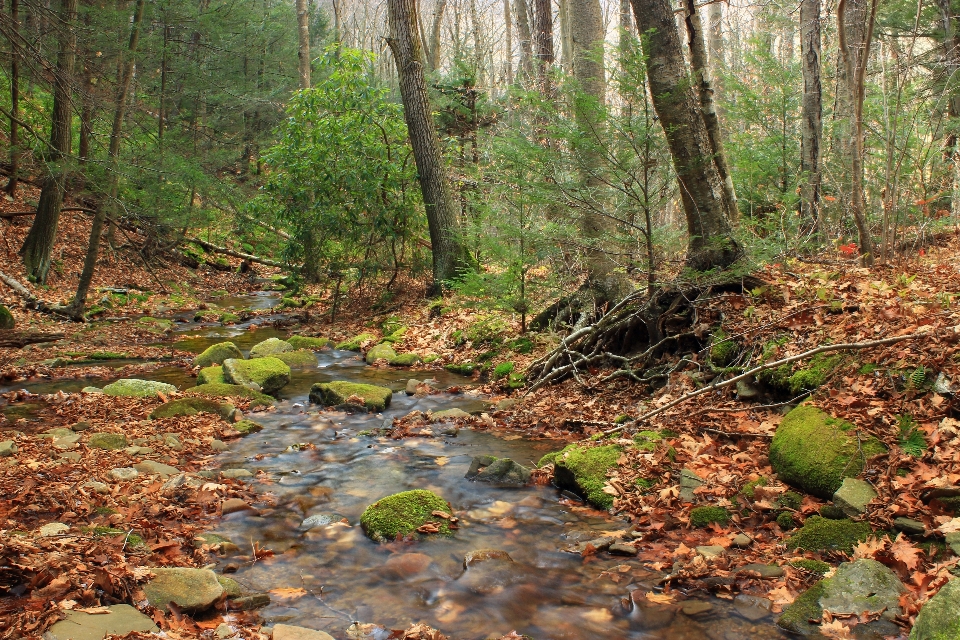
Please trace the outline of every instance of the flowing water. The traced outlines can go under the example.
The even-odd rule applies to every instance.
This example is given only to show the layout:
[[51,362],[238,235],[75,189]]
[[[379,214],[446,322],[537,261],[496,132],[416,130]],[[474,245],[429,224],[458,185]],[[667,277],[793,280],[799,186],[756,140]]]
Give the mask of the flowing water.
[[[733,602],[699,595],[713,607],[705,613],[687,616],[676,606],[655,605],[642,596],[654,590],[658,576],[635,559],[601,553],[586,559],[562,549],[628,526],[628,522],[588,508],[547,485],[503,489],[463,478],[476,454],[508,457],[528,466],[562,443],[462,429],[454,436],[394,440],[369,434],[408,412],[454,408],[477,411],[487,405],[481,398],[457,392],[409,398],[403,391],[407,378],[434,378],[436,388],[458,387],[468,380],[451,374],[368,367],[355,353],[328,351],[318,353],[319,366],[296,370],[275,410],[249,416],[266,426],[263,431],[234,442],[217,460],[221,467],[243,467],[258,474],[253,481],[262,500],[257,511],[226,515],[214,531],[234,541],[247,556],[254,543],[275,553],[255,562],[223,558],[219,568],[235,563],[234,577],[248,592],[304,588],[309,595],[291,599],[276,596],[261,612],[267,623],[288,623],[323,630],[340,639],[353,622],[373,623],[397,630],[422,621],[460,639],[495,638],[514,630],[538,639],[640,638],[732,640],[782,638],[771,617],[742,616]],[[365,537],[358,521],[365,507],[383,496],[410,489],[431,489],[450,503],[461,525],[454,537],[377,545]],[[314,381],[345,380],[390,386],[395,392],[390,409],[382,414],[352,414],[320,410],[306,398]],[[198,352],[217,341],[231,339],[244,350],[279,332],[266,328],[194,327],[176,347]],[[505,550],[514,562],[489,560],[464,569],[464,554],[479,549]],[[148,377],[170,381],[182,388],[193,384],[180,372],[158,370]],[[327,516],[330,523],[305,530],[301,523],[309,516]],[[24,386],[35,393],[49,391],[30,384]]]

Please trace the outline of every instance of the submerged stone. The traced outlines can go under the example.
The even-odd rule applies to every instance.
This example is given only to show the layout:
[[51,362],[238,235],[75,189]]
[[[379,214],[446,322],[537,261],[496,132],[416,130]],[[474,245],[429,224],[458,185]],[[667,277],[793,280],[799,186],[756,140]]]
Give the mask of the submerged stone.
[[465,476],[466,479],[482,482],[509,485],[525,485],[530,481],[531,471],[509,458],[496,458],[492,456],[475,456],[472,461],[471,466]]
[[389,407],[392,397],[392,392],[389,388],[372,385],[342,381],[314,384],[309,395],[310,401],[325,406],[334,406],[349,405],[365,408],[370,411],[379,412]]
[[128,604],[119,604],[107,607],[109,614],[91,614],[80,611],[65,611],[65,618],[48,629],[46,636],[51,640],[101,640],[108,635],[124,636],[133,632],[155,633],[159,631],[152,619]]

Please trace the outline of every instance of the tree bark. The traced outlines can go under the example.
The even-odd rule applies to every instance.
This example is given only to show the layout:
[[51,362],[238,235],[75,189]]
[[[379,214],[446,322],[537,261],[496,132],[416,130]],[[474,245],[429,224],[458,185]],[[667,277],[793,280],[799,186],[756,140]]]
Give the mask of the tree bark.
[[430,71],[435,71],[440,67],[441,55],[441,35],[442,23],[447,0],[438,0],[435,7],[430,39],[428,67]]
[[820,28],[820,19],[821,9],[820,0],[801,0],[800,9],[801,59],[804,88],[801,109],[801,169],[800,208],[801,223],[805,232],[818,232],[820,227],[820,189],[821,183],[820,150],[822,135],[821,39]]
[[118,79],[116,101],[108,153],[111,169],[106,197],[94,215],[91,230],[89,243],[76,293],[72,302],[69,306],[69,314],[76,319],[82,318],[87,296],[95,271],[104,222],[114,210],[119,196],[119,151],[127,100],[132,81],[135,64],[135,56],[138,46],[141,26],[144,12],[145,0],[137,0],[131,25],[131,30],[125,59],[121,65],[121,73]]
[[937,0],[943,30],[942,59],[946,79],[947,111],[948,118],[943,147],[943,161],[947,168],[943,181],[945,191],[949,192],[951,200],[951,211],[956,215],[960,209],[960,203],[958,197],[958,185],[955,179],[957,171],[949,167],[955,166],[958,159],[958,139],[956,124],[960,115],[960,90],[958,86],[957,72],[960,68],[960,34],[955,27],[955,20],[950,0]]
[[551,0],[534,0],[534,39],[536,63],[536,72],[541,91],[546,95],[552,95],[550,71],[555,59],[553,36],[553,12]]
[[430,232],[433,256],[433,289],[437,291],[464,270],[475,268],[462,239],[457,218],[457,210],[443,165],[440,143],[434,124],[424,76],[424,62],[420,45],[415,0],[387,0],[390,36],[388,42],[395,59],[406,123],[416,164]]
[[11,108],[10,127],[10,158],[11,168],[9,178],[5,190],[9,196],[15,197],[18,183],[20,155],[18,131],[20,115],[19,110],[19,60],[20,56],[18,39],[19,35],[19,0],[11,0],[10,15],[13,32],[9,40],[11,48],[10,85]]
[[731,173],[724,150],[722,129],[714,100],[714,90],[709,69],[703,28],[694,0],[686,0],[686,11],[685,18],[692,71],[697,84],[697,88],[706,129],[713,153],[713,159],[723,185],[723,202],[727,218],[734,224],[738,218],[737,198]]
[[520,72],[525,80],[533,76],[533,39],[529,17],[529,6],[527,0],[515,0],[514,13],[516,18],[516,22],[520,46]]
[[36,217],[20,251],[29,278],[38,283],[45,284],[51,263],[51,253],[56,238],[61,209],[65,191],[66,169],[64,165],[71,151],[72,131],[72,79],[75,65],[76,33],[74,26],[77,14],[77,0],[61,0],[60,19],[59,52],[54,78],[54,100],[51,129],[50,150],[47,159],[47,171],[42,183]]
[[650,36],[644,40],[647,72],[653,102],[667,138],[678,180],[688,231],[687,265],[697,271],[727,267],[741,255],[742,250],[731,234],[731,226],[724,213],[723,185],[715,165],[711,160],[712,150],[698,99],[690,82],[679,35],[671,6],[667,0],[631,0],[639,32]]
[[308,3],[307,0],[296,0],[296,9],[298,25],[298,55],[299,83],[300,89],[306,89],[311,87],[311,69],[310,46],[309,19]]
[[514,82],[513,63],[512,20],[510,0],[503,0],[503,7],[505,27],[505,50],[506,56],[505,79],[508,86]]

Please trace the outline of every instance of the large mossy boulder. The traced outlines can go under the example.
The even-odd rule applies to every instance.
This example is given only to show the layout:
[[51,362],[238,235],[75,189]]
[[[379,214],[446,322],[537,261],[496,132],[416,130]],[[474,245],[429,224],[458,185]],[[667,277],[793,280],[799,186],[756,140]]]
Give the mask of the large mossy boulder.
[[273,337],[257,344],[251,348],[249,358],[252,359],[275,356],[276,354],[293,351],[294,347],[289,342]]
[[856,522],[844,519],[838,520],[827,519],[820,516],[813,516],[804,521],[804,526],[795,532],[786,542],[788,548],[819,552],[830,551],[841,551],[850,553],[855,545],[867,539],[873,532],[869,524],[865,522]]
[[171,601],[185,612],[191,613],[204,611],[219,601],[224,594],[224,590],[215,573],[208,569],[184,568],[155,568],[151,571],[157,576],[143,586],[143,591],[151,605],[166,612]]
[[218,365],[214,365],[200,370],[197,377],[197,385],[209,384],[226,383],[226,382],[223,372],[222,366]]
[[330,342],[328,339],[319,337],[312,337],[296,335],[288,337],[287,342],[295,349],[299,349],[320,350],[327,346]]
[[822,609],[819,603],[820,598],[824,590],[824,581],[815,584],[794,600],[794,602],[785,609],[777,621],[778,626],[788,631],[805,636],[819,635],[817,625],[811,623],[810,620],[819,620],[822,616]]
[[292,351],[278,353],[273,356],[277,359],[292,367],[315,367],[320,363],[313,351],[308,349],[300,349]]
[[910,635],[910,640],[960,640],[960,579],[953,579],[944,585],[937,594],[924,605],[917,617]]
[[561,488],[570,490],[580,495],[598,508],[607,509],[613,505],[613,496],[604,492],[603,488],[607,483],[607,473],[616,466],[623,449],[618,445],[610,445],[591,447],[581,444],[571,444],[559,452],[548,454],[540,460],[539,466],[549,463],[554,463],[555,484]]
[[175,400],[162,404],[151,412],[150,419],[157,419],[196,415],[200,413],[208,413],[217,415],[226,420],[231,418],[236,410],[233,405],[222,403],[201,397],[189,397]]
[[336,344],[335,348],[339,350],[357,351],[361,351],[364,345],[376,342],[378,339],[374,334],[368,333],[362,333],[354,337]]
[[242,359],[243,355],[239,348],[232,342],[227,341],[213,345],[194,358],[193,365],[197,367],[205,368],[214,365],[221,365],[224,360],[232,358],[237,359]]
[[137,379],[121,379],[103,387],[102,392],[107,395],[125,397],[138,397],[142,398],[155,397],[160,393],[169,395],[177,392],[177,388],[173,385],[161,382]]
[[223,366],[224,377],[227,383],[247,387],[254,383],[266,394],[275,393],[289,383],[291,374],[290,366],[274,357],[263,357],[250,360],[228,359],[224,361]]
[[839,566],[833,577],[827,580],[819,602],[822,609],[836,615],[859,615],[864,613],[875,614],[886,613],[891,616],[900,614],[899,597],[907,590],[894,572],[886,566],[872,559],[860,559],[853,562],[844,563]]
[[396,356],[388,362],[391,366],[402,367],[411,367],[421,362],[421,358],[418,354],[411,352],[403,353]]
[[777,429],[770,448],[769,459],[780,480],[809,493],[828,500],[840,487],[845,477],[856,477],[863,471],[869,458],[886,452],[886,447],[878,440],[872,436],[857,433],[856,427],[851,423],[837,419],[811,405],[801,405],[786,415]]
[[434,510],[450,514],[450,508],[445,500],[431,491],[423,490],[412,490],[395,494],[381,499],[367,507],[361,516],[360,523],[366,535],[376,542],[388,542],[404,536],[418,535],[417,530],[429,523],[435,523],[438,535],[452,535],[448,519],[433,515]]
[[5,305],[0,304],[0,329],[7,330],[14,329],[16,322],[12,314]]
[[372,385],[342,381],[314,384],[310,391],[309,397],[310,401],[325,406],[338,406],[347,405],[364,408],[373,412],[379,412],[385,410],[389,406],[392,399],[392,392],[389,388]]
[[381,343],[371,348],[366,354],[365,359],[368,364],[372,364],[381,359],[386,360],[388,363],[397,357],[398,354],[395,351],[389,344]]
[[222,383],[209,383],[196,386],[185,391],[185,394],[189,396],[204,396],[222,398],[236,397],[243,398],[251,399],[250,408],[263,407],[269,407],[275,405],[275,399],[267,395],[239,385]]

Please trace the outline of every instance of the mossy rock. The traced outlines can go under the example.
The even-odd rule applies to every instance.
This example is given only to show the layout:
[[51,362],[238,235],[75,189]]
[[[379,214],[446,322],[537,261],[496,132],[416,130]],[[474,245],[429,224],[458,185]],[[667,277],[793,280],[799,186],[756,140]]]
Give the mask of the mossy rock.
[[243,419],[232,425],[235,430],[244,436],[261,431],[264,427],[260,424],[251,420]]
[[304,306],[303,302],[295,298],[289,297],[283,297],[279,305],[276,307],[280,309],[295,308],[300,308]]
[[434,362],[441,357],[437,354],[428,354],[422,357],[422,362],[425,364],[429,364]]
[[200,354],[193,359],[193,366],[204,368],[214,365],[222,365],[223,361],[230,358],[239,359],[243,358],[242,351],[232,342],[227,341],[210,346]]
[[102,390],[105,395],[124,397],[138,397],[143,398],[156,397],[158,393],[171,394],[177,392],[177,388],[173,385],[161,382],[136,379],[122,379],[105,386]]
[[866,435],[858,439],[855,425],[837,419],[811,405],[801,405],[787,414],[777,429],[770,447],[769,459],[780,480],[799,488],[804,491],[825,499],[830,499],[842,483],[845,477],[855,477],[863,471],[867,460],[871,457],[886,452],[886,447],[876,438]]
[[128,442],[126,436],[122,434],[112,433],[95,433],[90,438],[87,445],[92,448],[107,450],[115,450],[122,449],[128,446]]
[[312,350],[306,349],[299,349],[299,350],[277,353],[273,357],[283,362],[291,367],[315,367],[320,363]]
[[817,634],[817,626],[808,621],[813,620],[819,620],[823,613],[819,601],[824,591],[824,585],[822,581],[815,584],[796,599],[790,606],[785,609],[777,621],[777,625],[788,631],[807,636]]
[[[389,407],[392,397],[392,392],[389,388],[372,385],[342,381],[314,384],[309,395],[310,401],[325,406],[339,406],[349,404],[356,406],[361,406],[372,412],[380,412]],[[351,397],[358,397],[363,399],[363,405],[348,402]]]
[[7,330],[13,329],[16,323],[14,317],[8,308],[4,305],[0,303],[0,329]]
[[918,615],[910,635],[910,640],[960,640],[960,579],[955,578],[945,584],[936,595],[925,604]]
[[382,322],[380,328],[384,336],[389,335],[406,328],[400,318],[396,316],[392,316]]
[[786,542],[788,548],[819,552],[828,551],[840,551],[851,553],[855,545],[867,539],[873,532],[869,524],[865,522],[856,522],[849,520],[832,520],[816,516],[812,516],[806,520],[803,526],[793,535]]
[[791,561],[790,565],[796,568],[804,570],[822,576],[829,572],[832,568],[830,564],[819,560],[803,558],[797,560]]
[[792,530],[796,525],[792,512],[784,511],[778,514],[776,518],[776,522],[781,529],[785,531]]
[[446,370],[459,375],[468,376],[472,375],[477,366],[475,363],[465,362],[467,363],[451,363],[444,366]]
[[711,362],[720,367],[724,367],[732,363],[738,354],[739,348],[736,342],[726,339],[727,335],[723,330],[719,330],[712,335],[712,345],[710,348],[710,356]]
[[152,411],[149,417],[153,419],[160,419],[174,417],[196,415],[200,413],[208,413],[217,415],[224,419],[229,419],[236,411],[234,406],[230,404],[225,404],[202,397],[189,397],[171,401],[161,405]]
[[295,349],[299,350],[301,349],[320,350],[329,345],[330,341],[328,339],[320,337],[311,337],[296,335],[289,337],[286,341]]
[[721,525],[726,525],[730,520],[730,514],[725,508],[717,506],[702,506],[691,509],[690,518],[690,523],[692,527],[703,528],[715,523]]
[[446,501],[431,491],[423,490],[412,490],[395,494],[384,498],[367,507],[361,516],[360,523],[366,535],[376,542],[388,542],[404,536],[418,535],[416,530],[430,521],[438,526],[440,535],[452,535],[448,520],[432,515],[433,511],[450,512],[450,508]]
[[783,365],[776,369],[765,371],[758,375],[759,380],[768,385],[788,392],[795,395],[814,389],[824,384],[829,376],[837,370],[843,363],[846,357],[842,354],[819,354],[811,358],[806,367],[796,369],[791,365]]
[[239,385],[222,383],[208,383],[186,390],[186,395],[196,396],[225,397],[236,397],[247,398],[251,400],[251,409],[259,406],[266,407],[275,405],[275,399],[267,395]]
[[200,370],[197,377],[197,385],[212,384],[225,384],[226,380],[224,376],[222,366],[218,365],[214,365]]
[[245,386],[255,382],[263,392],[268,394],[277,392],[290,381],[291,371],[289,365],[274,357],[261,357],[250,360],[228,359],[224,361],[223,366],[224,377],[227,383]]
[[516,353],[521,354],[531,354],[535,347],[534,343],[531,339],[524,337],[520,337],[513,340],[509,341],[507,346]]
[[382,345],[384,343],[392,345],[401,342],[407,330],[407,327],[402,326],[387,335],[386,331],[381,341]]
[[515,363],[511,361],[507,361],[497,365],[494,369],[493,376],[494,380],[499,380],[510,375],[514,371]]
[[253,359],[277,356],[277,354],[293,351],[294,347],[289,342],[273,337],[259,343],[252,347],[248,358]]
[[364,344],[375,342],[377,341],[377,337],[370,333],[362,333],[354,337],[336,344],[335,348],[339,350],[357,351],[361,351]]
[[223,324],[230,324],[238,322],[241,319],[239,315],[230,312],[226,312],[219,316],[219,321]]
[[390,366],[405,367],[410,367],[417,364],[422,360],[418,354],[411,352],[400,354],[389,361]]
[[610,445],[595,447],[589,447],[579,444],[570,444],[561,451],[542,457],[538,466],[542,466],[548,462],[553,462],[556,485],[574,492],[582,496],[592,504],[601,509],[608,509],[613,505],[614,497],[602,491],[607,482],[607,473],[616,466],[623,449],[618,445]]
[[390,345],[385,343],[381,343],[371,348],[366,354],[365,359],[368,364],[372,364],[381,359],[385,360],[389,362],[398,356],[394,349]]
[[138,324],[146,325],[150,331],[161,333],[173,328],[173,321],[168,319],[164,319],[147,316],[137,319]]

